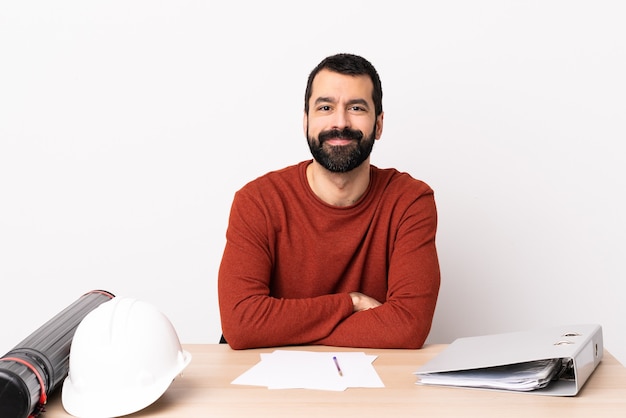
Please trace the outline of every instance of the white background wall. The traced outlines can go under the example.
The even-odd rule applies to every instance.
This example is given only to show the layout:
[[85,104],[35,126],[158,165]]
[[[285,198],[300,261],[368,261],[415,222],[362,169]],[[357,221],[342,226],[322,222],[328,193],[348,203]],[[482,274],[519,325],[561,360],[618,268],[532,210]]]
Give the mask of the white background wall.
[[607,348],[626,364],[625,244],[626,132],[626,4],[620,1],[319,1],[311,3],[274,1],[3,1],[0,6],[0,277],[2,281],[0,351],[5,352],[85,292],[96,288],[152,302],[170,318],[184,343],[217,342],[220,332],[216,292],[216,278],[232,194],[243,184],[264,172],[309,158],[301,123],[305,82],[309,71],[325,56],[339,52],[360,53],[372,61],[382,75],[386,116],[383,138],[374,149],[372,162],[381,167],[394,166],[428,182],[435,190],[440,216],[438,243],[442,272],[441,293],[429,342],[451,342],[455,337],[576,323],[601,323]]

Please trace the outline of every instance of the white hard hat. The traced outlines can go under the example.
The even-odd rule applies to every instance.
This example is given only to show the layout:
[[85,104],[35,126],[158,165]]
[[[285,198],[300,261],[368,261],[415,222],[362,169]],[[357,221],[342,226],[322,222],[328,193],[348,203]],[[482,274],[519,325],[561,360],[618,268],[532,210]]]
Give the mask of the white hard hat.
[[82,418],[105,418],[118,417],[136,412],[154,403],[168,388],[175,377],[181,373],[191,360],[191,355],[183,350],[175,330],[168,318],[150,304],[130,298],[116,297],[109,301],[105,302],[86,315],[77,328],[70,347],[69,373],[63,384],[62,393],[62,405],[69,414]]

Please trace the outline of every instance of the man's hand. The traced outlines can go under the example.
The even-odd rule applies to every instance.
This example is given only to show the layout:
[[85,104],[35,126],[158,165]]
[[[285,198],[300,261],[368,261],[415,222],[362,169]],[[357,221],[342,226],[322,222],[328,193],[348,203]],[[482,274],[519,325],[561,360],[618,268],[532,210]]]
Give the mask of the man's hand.
[[351,292],[350,295],[352,299],[353,307],[353,311],[357,312],[377,307],[382,305],[380,302],[373,298],[358,292]]

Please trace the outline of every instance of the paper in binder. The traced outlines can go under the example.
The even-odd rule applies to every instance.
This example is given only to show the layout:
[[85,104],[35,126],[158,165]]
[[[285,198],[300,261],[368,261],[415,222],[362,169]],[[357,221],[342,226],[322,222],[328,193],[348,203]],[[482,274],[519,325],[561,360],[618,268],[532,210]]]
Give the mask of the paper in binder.
[[535,394],[559,396],[573,396],[577,394],[600,362],[603,354],[602,327],[596,324],[555,327],[526,331],[460,338],[456,340],[432,360],[417,369],[418,384],[512,391]]

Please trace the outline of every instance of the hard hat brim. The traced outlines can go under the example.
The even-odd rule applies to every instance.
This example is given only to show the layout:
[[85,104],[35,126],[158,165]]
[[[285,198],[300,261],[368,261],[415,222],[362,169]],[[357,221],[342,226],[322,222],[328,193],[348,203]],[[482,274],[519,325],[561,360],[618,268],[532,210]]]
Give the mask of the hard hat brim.
[[69,376],[64,380],[61,394],[63,406],[67,413],[79,418],[110,418],[119,417],[137,412],[149,406],[158,400],[167,390],[173,381],[185,368],[191,360],[191,356],[189,352],[182,350],[182,359],[177,370],[173,373],[156,381],[145,387],[139,386],[129,389],[121,380],[117,386],[87,392],[78,390]]

